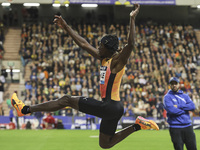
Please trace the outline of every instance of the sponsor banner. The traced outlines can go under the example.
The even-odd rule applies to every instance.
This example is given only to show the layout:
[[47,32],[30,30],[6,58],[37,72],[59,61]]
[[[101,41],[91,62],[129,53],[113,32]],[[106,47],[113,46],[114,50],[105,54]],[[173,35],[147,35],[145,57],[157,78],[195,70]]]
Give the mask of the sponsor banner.
[[74,119],[74,124],[72,124],[71,129],[90,129],[94,130],[99,129],[99,127],[95,122],[95,118],[93,123],[93,121],[89,122],[86,121],[86,117],[81,117],[75,116]]
[[135,123],[135,118],[131,117],[122,117],[122,119],[121,119],[123,124],[131,124]]
[[105,4],[110,5],[108,4],[115,5],[129,5],[137,3],[145,5],[174,5],[176,4],[176,0],[53,0],[52,3],[59,3],[63,4],[61,3],[68,4],[84,4],[82,3],[87,4]]
[[131,2],[131,4],[137,3],[145,5],[175,5],[176,3],[176,1],[174,0],[130,0]]
[[10,121],[9,117],[7,116],[0,116],[0,123],[9,123]]
[[193,129],[200,129],[200,117],[193,117],[192,119],[193,123],[192,121],[193,125]]
[[[12,120],[15,125],[17,124],[17,120],[18,122],[18,123],[20,127],[24,124],[26,124],[29,120],[32,125],[33,129],[37,127],[39,123],[37,119],[33,116],[24,116],[22,117],[18,117],[18,119],[15,117],[14,116]],[[66,117],[60,116],[53,116],[57,121],[60,120],[62,120],[62,123],[65,129],[71,129],[72,123],[73,123],[72,121],[72,117],[68,116],[67,117],[65,116]],[[0,128],[3,128],[3,124],[6,125],[10,123],[10,118],[7,116],[0,116],[0,126],[1,124]]]
[[193,117],[193,125],[200,125],[200,117]]
[[86,117],[81,117],[75,116],[74,119],[74,124],[83,125],[81,124],[86,124]]
[[[100,118],[98,118],[98,124],[100,124],[102,119]],[[121,123],[120,119],[118,122],[118,125],[122,124]],[[123,117],[122,116],[122,118],[123,118]]]
[[72,123],[72,117],[68,116],[52,116],[58,120],[62,120],[62,123],[64,127],[64,129],[71,129]]
[[[65,129],[99,129],[101,121],[101,118],[95,118],[94,123],[92,122],[87,125],[86,124],[86,117],[73,117],[75,118],[68,116],[52,116],[58,120],[62,120],[62,122],[64,126]],[[20,127],[24,124],[25,124],[29,121],[30,121],[34,128],[32,129],[36,128],[39,122],[38,121],[34,116],[26,116],[22,117],[18,117],[18,120],[15,116],[12,120],[15,125],[18,123]],[[122,125],[124,128],[127,124],[128,125],[135,123],[135,118],[133,117],[122,117],[120,121],[118,123],[118,129],[122,128]],[[3,129],[9,129],[8,125],[9,127],[10,120],[8,116],[0,116],[0,128]],[[147,118],[148,119],[153,120],[158,124],[161,129],[167,128],[167,127],[164,120],[163,119]],[[194,129],[200,129],[200,117],[193,117],[192,120],[192,122]]]

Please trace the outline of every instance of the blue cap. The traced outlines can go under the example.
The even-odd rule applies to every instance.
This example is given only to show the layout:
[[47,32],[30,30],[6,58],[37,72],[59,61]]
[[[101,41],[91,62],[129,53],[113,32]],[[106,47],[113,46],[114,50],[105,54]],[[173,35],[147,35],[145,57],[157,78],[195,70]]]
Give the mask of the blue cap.
[[172,81],[178,82],[176,83],[179,83],[179,79],[176,77],[171,77],[169,81],[170,84]]

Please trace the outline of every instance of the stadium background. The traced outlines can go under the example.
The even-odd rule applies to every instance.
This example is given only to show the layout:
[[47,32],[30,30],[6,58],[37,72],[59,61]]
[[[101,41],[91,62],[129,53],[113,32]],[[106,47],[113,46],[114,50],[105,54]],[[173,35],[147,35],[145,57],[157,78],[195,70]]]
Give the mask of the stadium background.
[[[27,7],[23,6],[24,0],[0,1],[0,2],[11,2],[11,6],[0,6],[0,20],[1,24],[0,41],[0,57],[1,81],[4,88],[3,95],[3,101],[0,119],[0,125],[1,129],[9,129],[13,127],[10,120],[15,124],[15,128],[22,129],[30,127],[36,129],[38,124],[37,115],[33,114],[29,116],[19,118],[12,115],[12,111],[9,101],[11,95],[14,91],[18,93],[19,98],[23,100],[26,104],[34,104],[56,99],[66,93],[73,95],[82,95],[94,97],[100,100],[98,86],[98,72],[99,62],[93,59],[86,53],[76,47],[69,37],[55,26],[54,27],[52,22],[55,14],[61,14],[66,21],[92,44],[96,46],[100,37],[105,33],[117,34],[120,38],[122,47],[126,40],[126,29],[129,22],[129,14],[133,7],[122,5],[103,5],[99,4],[97,8],[84,8],[79,4],[71,4],[67,7],[63,6],[68,2],[60,1],[28,1],[31,2],[40,2],[40,7]],[[122,128],[134,122],[136,117],[140,115],[147,117],[156,121],[162,129],[167,129],[166,117],[162,105],[162,100],[163,96],[169,88],[167,82],[171,75],[181,77],[182,89],[191,96],[197,108],[195,112],[191,112],[194,128],[200,128],[200,69],[200,53],[198,41],[200,40],[199,23],[200,25],[200,11],[197,7],[200,1],[196,0],[190,1],[168,0],[175,3],[170,5],[165,4],[159,5],[148,4],[142,5],[136,21],[137,28],[137,47],[136,51],[137,55],[132,55],[127,66],[126,74],[123,79],[120,93],[124,104],[125,111],[124,115],[120,121],[118,128]],[[69,108],[52,113],[56,121],[62,123],[66,129],[99,129],[99,118],[94,118],[92,125],[86,126],[86,115]],[[50,44],[45,47],[39,47],[40,43],[44,44],[44,40],[37,38],[40,36],[39,27],[41,27],[41,36],[45,37],[42,27],[45,27],[47,39],[51,37]],[[60,3],[62,7],[53,7],[51,3]],[[158,32],[159,36],[155,36],[153,31]],[[7,72],[7,77],[3,78],[5,71]],[[167,0],[157,1],[160,2],[167,2]],[[53,127],[50,123],[48,128]],[[96,34],[100,29],[101,33]],[[30,122],[31,126],[26,125]],[[76,75],[78,70],[79,76]],[[161,44],[163,48],[159,47]],[[197,137],[199,137],[199,131]]]

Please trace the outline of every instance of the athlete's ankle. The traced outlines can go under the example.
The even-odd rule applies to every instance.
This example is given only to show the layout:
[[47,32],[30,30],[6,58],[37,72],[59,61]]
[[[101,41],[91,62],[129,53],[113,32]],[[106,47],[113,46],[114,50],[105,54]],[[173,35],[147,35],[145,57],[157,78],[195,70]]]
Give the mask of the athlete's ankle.
[[141,130],[141,126],[138,124],[133,124],[133,128],[135,132],[136,131]]
[[21,111],[23,114],[27,114],[31,113],[30,108],[30,106],[26,106],[26,104]]

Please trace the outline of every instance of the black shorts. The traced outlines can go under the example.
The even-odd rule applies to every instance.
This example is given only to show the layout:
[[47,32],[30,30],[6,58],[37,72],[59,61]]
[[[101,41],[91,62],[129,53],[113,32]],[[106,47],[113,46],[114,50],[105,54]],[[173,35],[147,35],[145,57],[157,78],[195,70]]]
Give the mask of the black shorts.
[[102,118],[100,128],[100,132],[105,134],[112,135],[114,134],[117,128],[117,126],[118,122],[123,114],[124,110],[123,105],[121,101],[108,100],[102,101],[96,100],[92,98],[89,98],[81,97],[79,101],[79,111],[83,112],[84,113],[89,114]]
[[193,126],[191,124],[191,126],[183,128],[170,128],[169,130],[171,138],[172,143],[173,141],[174,149],[180,149],[182,150],[183,148],[184,142],[188,150],[194,150],[198,149],[196,147],[196,139],[195,134],[193,130]]

